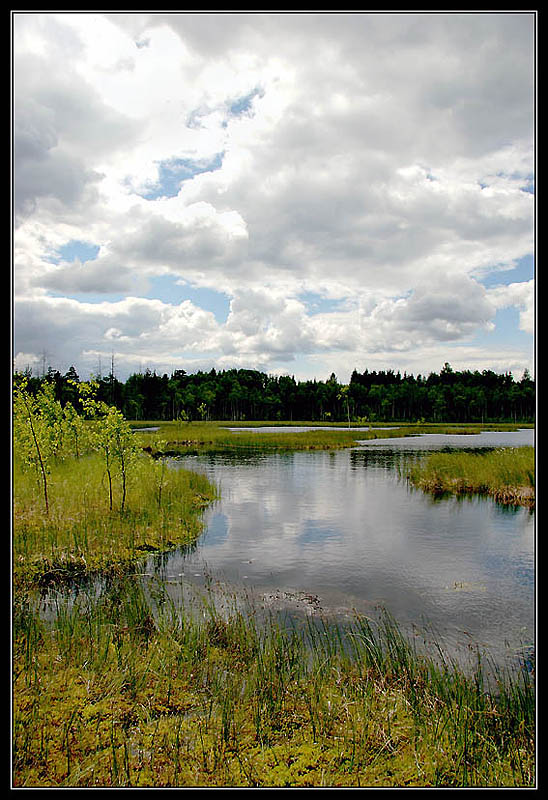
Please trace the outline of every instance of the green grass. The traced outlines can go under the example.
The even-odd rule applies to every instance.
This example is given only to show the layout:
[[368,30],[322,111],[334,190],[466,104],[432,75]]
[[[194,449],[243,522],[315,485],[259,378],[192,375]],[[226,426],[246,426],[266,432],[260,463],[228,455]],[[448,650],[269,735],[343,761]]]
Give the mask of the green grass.
[[[135,467],[123,513],[116,509],[120,488],[115,482],[115,509],[110,511],[103,466],[95,456],[59,463],[52,468],[50,514],[45,514],[37,478],[14,461],[12,668],[12,774],[14,787],[395,787],[524,787],[535,786],[535,674],[520,667],[499,671],[479,656],[468,668],[457,664],[435,644],[427,650],[405,636],[390,617],[382,612],[377,619],[359,618],[344,628],[311,624],[302,631],[284,629],[272,620],[260,621],[252,609],[218,611],[210,601],[191,605],[171,599],[162,581],[147,594],[135,575],[137,564],[149,551],[164,551],[193,539],[201,529],[201,511],[217,494],[205,477],[185,470],[170,470],[144,454]],[[262,447],[263,434],[248,434],[246,442],[215,424],[164,425],[158,434],[139,434],[142,443],[161,453],[171,448],[170,436],[183,453],[188,448]],[[348,446],[348,430],[286,439],[284,434],[269,440],[272,447]],[[80,578],[109,574],[104,591]],[[35,587],[49,588],[49,612]]]
[[71,606],[59,603],[56,614],[46,623],[29,600],[17,605],[14,626],[14,786],[19,787],[297,787],[484,786],[509,787],[534,785],[534,688],[532,675],[524,669],[497,675],[487,690],[486,669],[479,658],[468,673],[446,658],[426,658],[386,614],[375,620],[360,618],[342,637],[341,630],[311,628],[303,634],[282,629],[273,622],[257,625],[252,614],[222,614],[205,605],[201,616],[192,615],[165,596],[153,606],[137,585],[125,580],[114,593],[97,598],[81,592]]
[[465,452],[435,453],[412,467],[409,473],[410,482],[419,489],[435,494],[442,494],[448,492],[456,494],[486,494],[503,503],[509,504],[533,506],[535,502],[535,453],[532,445],[518,448],[505,448],[478,454]]
[[[109,510],[109,500],[103,464],[97,455],[89,455],[77,460],[69,459],[53,466],[50,477],[50,514],[44,514],[40,488],[32,471],[23,470],[15,456],[13,474],[13,572],[15,585],[21,583],[43,586],[84,577],[100,571],[120,571],[132,566],[149,551],[163,551],[194,540],[201,531],[201,516],[203,509],[216,495],[216,490],[204,476],[187,470],[170,470],[166,465],[143,454],[132,472],[124,511]],[[119,501],[120,490],[115,484],[114,505]]]

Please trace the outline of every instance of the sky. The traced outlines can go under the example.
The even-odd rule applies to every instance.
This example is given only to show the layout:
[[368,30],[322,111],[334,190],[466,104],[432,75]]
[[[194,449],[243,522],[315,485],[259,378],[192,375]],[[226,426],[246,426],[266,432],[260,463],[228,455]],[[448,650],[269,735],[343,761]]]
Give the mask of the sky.
[[247,368],[297,378],[348,382],[352,371],[391,369],[416,375],[440,371],[446,361],[455,369],[510,371],[518,380],[526,369],[535,374],[535,12],[345,13],[97,13],[12,12],[12,356],[15,367],[39,374],[49,366],[63,374],[73,365],[82,379],[111,371],[123,382],[134,372]]

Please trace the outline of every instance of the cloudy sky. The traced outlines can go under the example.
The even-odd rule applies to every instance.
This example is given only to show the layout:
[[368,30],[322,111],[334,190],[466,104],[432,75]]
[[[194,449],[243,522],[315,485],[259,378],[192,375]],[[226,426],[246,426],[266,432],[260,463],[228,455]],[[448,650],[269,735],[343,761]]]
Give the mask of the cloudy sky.
[[534,373],[534,325],[535,13],[296,13],[15,13],[13,21],[13,356],[17,367],[40,374],[44,364],[64,372],[73,364],[82,378],[109,371],[113,358],[118,379],[148,368],[162,373],[243,367],[324,380],[333,372],[345,383],[353,370],[393,369],[425,375],[449,361],[454,368]]

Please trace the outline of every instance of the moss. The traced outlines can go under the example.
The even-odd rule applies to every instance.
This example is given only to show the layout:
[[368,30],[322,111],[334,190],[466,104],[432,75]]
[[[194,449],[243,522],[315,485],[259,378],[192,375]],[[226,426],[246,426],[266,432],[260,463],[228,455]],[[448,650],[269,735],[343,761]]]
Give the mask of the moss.
[[[414,700],[402,671],[391,670],[392,678],[363,672],[362,665],[333,654],[319,672],[313,664],[291,671],[292,679],[282,680],[290,650],[280,648],[279,634],[261,644],[257,658],[262,664],[278,661],[279,688],[267,686],[254,658],[238,659],[236,650],[212,635],[212,620],[202,632],[202,657],[196,662],[193,648],[181,631],[161,632],[157,625],[146,642],[134,630],[113,630],[112,626],[125,628],[122,614],[118,622],[106,617],[92,642],[72,620],[73,637],[67,637],[61,624],[36,638],[31,658],[23,645],[23,632],[16,630],[14,705],[14,773],[16,786],[119,786],[132,787],[205,786],[315,787],[342,786],[379,786],[530,785],[533,773],[534,747],[525,717],[512,735],[503,719],[504,709],[495,702],[467,712],[469,753],[464,771],[457,719],[463,720],[468,701],[463,690],[451,703],[432,693],[427,680],[417,681],[414,690],[423,694]],[[514,745],[506,748],[489,736],[486,713],[494,714],[503,736],[513,737]],[[231,635],[242,628],[235,622]]]

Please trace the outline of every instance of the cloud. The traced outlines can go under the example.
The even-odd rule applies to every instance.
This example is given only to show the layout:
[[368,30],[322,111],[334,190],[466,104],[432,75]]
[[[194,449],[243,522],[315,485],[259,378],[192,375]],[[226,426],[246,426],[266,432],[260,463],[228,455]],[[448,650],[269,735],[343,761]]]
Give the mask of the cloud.
[[108,258],[97,259],[97,263],[89,262],[82,263],[77,259],[69,263],[63,262],[58,266],[50,270],[49,274],[42,273],[33,279],[33,284],[58,292],[73,294],[97,294],[98,292],[106,294],[128,291],[132,285],[133,271]]
[[[31,353],[39,354],[45,351],[57,361],[61,359],[69,363],[85,362],[88,369],[94,370],[98,355],[108,359],[115,352],[117,361],[127,359],[130,363],[151,362],[158,364],[178,364],[183,351],[201,352],[208,349],[204,343],[218,335],[218,325],[212,313],[198,308],[187,300],[174,307],[157,300],[129,297],[119,302],[85,303],[67,298],[43,296],[14,301],[14,315],[16,331],[23,331],[23,340],[29,344]],[[26,357],[16,332],[15,339],[15,351],[19,366]]]
[[[534,250],[533,141],[534,77],[532,14],[426,14],[210,14],[68,14],[14,14],[14,184],[16,221],[14,274],[18,307],[17,342],[24,354],[39,352],[31,308],[60,359],[68,341],[74,358],[115,345],[129,366],[147,354],[166,362],[203,353],[220,364],[294,365],[299,359],[328,368],[328,359],[413,358],[420,347],[426,361],[451,344],[466,346],[475,335],[492,332],[498,310],[506,304],[520,308],[521,332],[531,334],[534,306],[531,287],[484,289],[484,276],[510,269]],[[226,294],[232,301],[227,323],[212,323],[206,312],[174,302],[155,305],[147,290],[154,278],[167,278]],[[85,241],[99,249],[97,257],[87,261],[51,259],[69,241]],[[336,309],[314,313],[304,299],[307,294],[340,302]],[[130,331],[121,305],[96,302],[116,293],[132,311],[135,321]]]
[[[71,64],[83,55],[80,42],[50,14],[17,17],[17,31],[21,31],[14,48],[14,87],[13,130],[15,212],[24,217],[35,211],[39,201],[56,215],[84,209],[98,200],[97,184],[102,180],[101,161],[107,154],[110,159],[119,147],[126,146],[138,133],[137,126],[103,101],[97,90],[88,84]],[[37,38],[47,44],[43,47],[29,49],[28,37],[33,44]]]
[[362,332],[368,348],[372,350],[410,350],[435,343],[456,342],[469,338],[479,329],[492,330],[495,307],[484,288],[471,278],[441,272],[427,283],[419,284],[408,297],[386,300],[374,307],[370,314],[361,318]]
[[535,331],[535,291],[534,280],[529,281],[498,286],[489,291],[489,296],[496,309],[501,309],[514,306],[518,308],[520,312],[520,329],[526,333],[533,335]]

